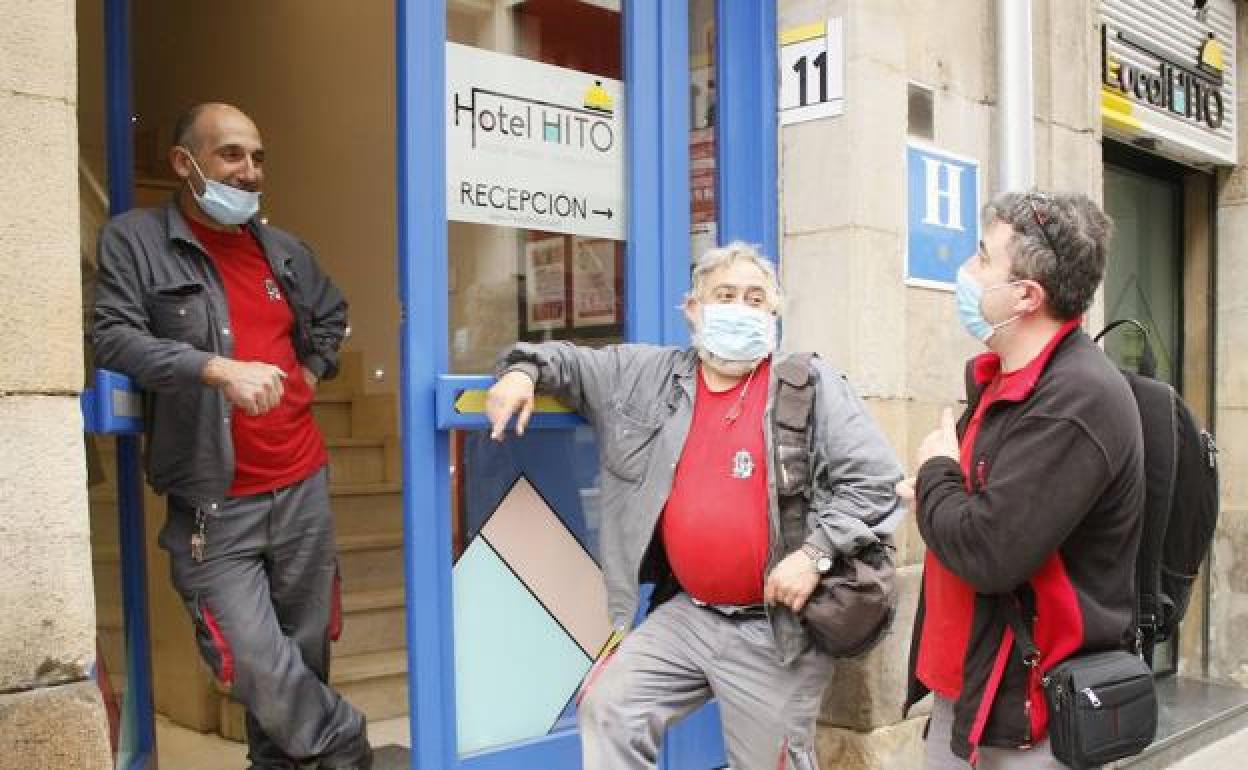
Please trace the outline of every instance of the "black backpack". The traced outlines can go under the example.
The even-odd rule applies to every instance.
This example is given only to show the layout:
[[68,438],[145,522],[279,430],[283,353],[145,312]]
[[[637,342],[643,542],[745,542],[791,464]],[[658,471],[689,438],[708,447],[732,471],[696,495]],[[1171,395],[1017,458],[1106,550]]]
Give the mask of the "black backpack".
[[1146,328],[1136,320],[1124,319],[1111,322],[1095,338],[1096,342],[1118,326],[1131,325],[1140,331],[1144,343],[1138,371],[1122,370],[1136,400],[1143,430],[1146,480],[1146,493],[1143,529],[1136,564],[1137,616],[1142,652],[1151,665],[1154,644],[1171,638],[1187,610],[1193,584],[1205,556],[1209,553],[1219,513],[1217,450],[1212,434],[1201,428],[1187,404],[1170,385],[1156,378],[1156,362]]

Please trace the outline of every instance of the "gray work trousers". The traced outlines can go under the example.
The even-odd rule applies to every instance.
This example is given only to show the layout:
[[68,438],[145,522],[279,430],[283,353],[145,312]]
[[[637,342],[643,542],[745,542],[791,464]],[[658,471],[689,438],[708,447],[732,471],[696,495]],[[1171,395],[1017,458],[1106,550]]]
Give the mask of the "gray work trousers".
[[[953,753],[950,747],[953,723],[953,705],[951,701],[933,694],[934,699],[925,748],[925,770],[969,770],[970,764]],[[1049,740],[1045,738],[1028,749],[1015,749],[980,746],[977,770],[1068,770],[1052,755]]]
[[295,762],[337,750],[357,736],[363,728],[363,716],[326,684],[329,674],[331,624],[338,622],[337,563],[325,468],[308,479],[271,492],[226,500],[218,509],[206,512],[204,560],[193,559],[190,540],[196,529],[196,510],[184,500],[170,496],[168,518],[158,541],[170,555],[172,579],[192,618],[199,650],[217,678],[246,709],[249,756],[256,767],[291,768]]
[[814,740],[815,721],[831,671],[832,659],[810,647],[791,666],[779,664],[770,626],[765,618],[733,619],[695,604],[682,593],[661,606],[624,639],[614,656],[590,676],[579,708],[584,770],[643,770],[656,767],[662,736],[668,727],[714,697],[719,702],[729,762],[733,770],[818,770]]

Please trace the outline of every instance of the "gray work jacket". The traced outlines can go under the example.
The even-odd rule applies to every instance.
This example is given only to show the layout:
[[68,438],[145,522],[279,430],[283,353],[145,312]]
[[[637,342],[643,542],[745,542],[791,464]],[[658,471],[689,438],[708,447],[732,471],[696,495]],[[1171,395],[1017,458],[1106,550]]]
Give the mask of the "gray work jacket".
[[[600,561],[605,576],[611,621],[618,630],[629,629],[638,607],[640,571],[668,496],[693,416],[698,358],[694,350],[631,344],[594,349],[560,342],[517,345],[500,358],[498,374],[518,370],[533,378],[539,391],[555,395],[589,421],[597,436],[602,467]],[[807,542],[830,554],[848,553],[892,534],[905,512],[893,488],[902,475],[900,465],[882,434],[844,377],[817,357],[811,361],[816,384],[811,443],[811,488]],[[773,365],[765,419],[771,539],[767,571],[784,558],[775,475],[775,450],[772,414],[777,386]],[[782,607],[768,610],[779,656],[787,665],[808,645],[804,630],[795,615]]]
[[[199,506],[223,500],[234,476],[234,454],[229,423],[231,408],[223,392],[202,383],[203,367],[212,356],[233,357],[234,346],[226,295],[218,271],[173,201],[162,207],[132,210],[112,219],[100,232],[92,338],[97,366],[125,373],[143,390],[148,483],[158,492],[177,495]],[[257,239],[294,317],[293,345],[300,363],[320,378],[330,378],[337,373],[338,349],[346,332],[346,300],[317,265],[311,249],[290,234],[253,220],[247,226]]]

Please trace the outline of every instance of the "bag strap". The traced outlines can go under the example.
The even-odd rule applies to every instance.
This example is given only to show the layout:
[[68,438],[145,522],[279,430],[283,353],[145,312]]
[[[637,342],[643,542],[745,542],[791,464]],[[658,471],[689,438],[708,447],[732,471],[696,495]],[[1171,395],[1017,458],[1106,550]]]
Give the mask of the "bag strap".
[[1144,343],[1144,347],[1139,366],[1139,373],[1150,378],[1156,378],[1156,357],[1152,347],[1151,338],[1147,329],[1139,320],[1128,318],[1113,321],[1104,327],[1093,339],[1094,343],[1100,342],[1107,334],[1120,327],[1127,325],[1133,326],[1139,331]]
[[811,385],[811,360],[817,356],[813,352],[789,354],[776,363],[778,387],[774,409],[774,419],[778,426],[795,433],[804,435],[809,432],[810,416],[813,410],[814,389]]
[[1014,632],[1016,644],[1024,666],[1030,669],[1038,666],[1041,656],[1040,650],[1038,649],[1030,632],[1023,620],[1016,596],[1009,594],[999,594],[996,598],[999,610],[1005,617],[1008,624]]
[[[773,427],[775,436],[777,469],[783,473],[801,474],[795,487],[800,493],[780,497],[781,532],[786,548],[791,550],[801,545],[806,539],[806,500],[810,485],[809,463],[805,458],[810,446],[810,425],[815,395],[811,363],[816,354],[807,352],[788,355],[776,361],[777,390],[773,410]],[[793,457],[803,457],[802,461],[790,462]]]

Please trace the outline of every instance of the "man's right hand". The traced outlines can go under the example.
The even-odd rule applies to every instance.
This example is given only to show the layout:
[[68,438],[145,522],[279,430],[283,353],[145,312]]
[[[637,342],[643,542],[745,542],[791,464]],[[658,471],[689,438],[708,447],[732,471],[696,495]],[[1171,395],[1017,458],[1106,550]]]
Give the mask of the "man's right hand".
[[527,374],[519,371],[511,371],[501,378],[487,391],[486,412],[492,427],[491,438],[496,441],[502,441],[507,424],[512,416],[519,412],[516,424],[516,434],[522,436],[534,409],[534,400],[535,384]]
[[279,405],[284,390],[283,381],[287,375],[278,367],[267,363],[239,361],[218,356],[209,360],[204,368],[202,377],[206,384],[221,388],[231,404],[241,409],[250,416],[262,415]]

